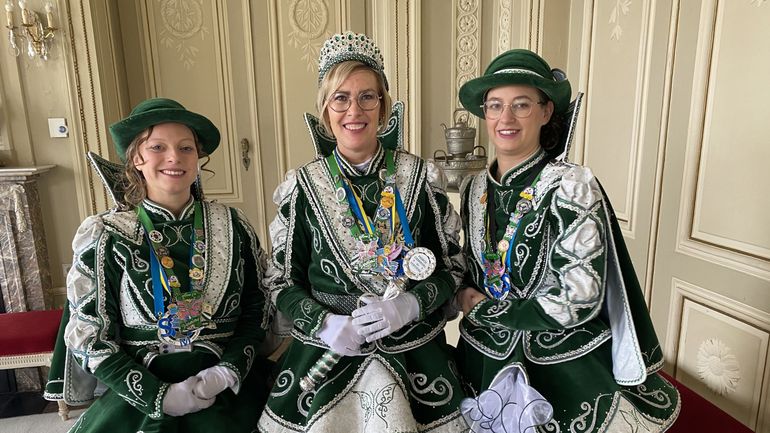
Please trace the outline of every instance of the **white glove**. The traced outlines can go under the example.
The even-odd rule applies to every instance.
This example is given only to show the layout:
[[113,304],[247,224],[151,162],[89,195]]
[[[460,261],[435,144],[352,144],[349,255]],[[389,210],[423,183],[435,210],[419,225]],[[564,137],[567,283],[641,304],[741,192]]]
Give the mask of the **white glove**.
[[360,327],[359,334],[365,337],[367,342],[371,342],[392,334],[419,317],[419,304],[416,297],[412,293],[404,292],[392,299],[382,300],[372,297],[361,297],[361,301],[367,305],[360,307],[352,312],[353,324]]
[[209,399],[213,398],[218,394],[226,389],[234,386],[237,380],[236,374],[229,368],[222,366],[214,366],[200,371],[196,376],[201,380],[194,386],[194,392],[196,396],[205,399]]
[[199,411],[207,408],[214,404],[215,400],[213,399],[206,400],[198,397],[193,393],[193,389],[200,379],[196,376],[192,376],[182,382],[176,383],[170,385],[166,394],[163,399],[163,412],[168,415],[173,416],[180,416]]
[[330,314],[324,320],[321,330],[317,333],[317,337],[324,341],[334,352],[346,356],[353,356],[361,354],[360,349],[361,344],[363,344],[365,340],[363,336],[359,335],[358,328],[353,325],[351,316],[344,315]]

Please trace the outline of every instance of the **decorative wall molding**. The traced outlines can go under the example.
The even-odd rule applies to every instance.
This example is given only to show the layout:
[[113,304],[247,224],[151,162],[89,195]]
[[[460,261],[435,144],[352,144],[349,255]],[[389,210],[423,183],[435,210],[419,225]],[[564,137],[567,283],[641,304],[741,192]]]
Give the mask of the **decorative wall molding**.
[[302,48],[302,58],[307,64],[308,72],[317,70],[319,52],[324,40],[331,36],[327,29],[329,22],[329,8],[324,0],[291,0],[288,11],[288,19],[292,30],[287,35],[287,39],[290,45],[296,48]]
[[189,39],[199,36],[202,41],[210,30],[203,24],[203,15],[202,0],[161,0],[160,7],[163,26],[159,33],[159,41],[163,46],[173,49],[178,53],[179,59],[187,70],[191,69],[195,64],[199,49],[193,44],[189,43]]
[[[457,95],[458,90],[464,83],[480,74],[481,28],[481,2],[477,0],[455,0],[453,11],[453,46],[452,50],[454,63],[452,78],[453,87],[450,91],[452,95]],[[452,113],[459,106],[459,100],[455,96],[451,109]],[[474,126],[478,123],[475,117],[471,116],[470,123]],[[447,118],[452,118],[451,111]]]
[[[266,230],[268,222],[265,200],[265,185],[261,173],[255,173],[255,180],[254,189],[256,193],[252,195],[256,202],[258,220],[252,222],[259,238],[263,243],[264,248],[269,248],[268,240],[269,236]],[[262,150],[262,145],[260,141],[259,118],[259,112],[257,104],[257,98],[249,98],[251,129],[254,134],[251,150],[252,158],[252,170],[262,170],[263,165]],[[245,43],[246,47],[247,81],[250,94],[257,95],[256,86],[256,64],[257,60],[254,55],[253,38],[246,38]],[[242,2],[242,19],[246,34],[253,34],[252,23],[252,11],[250,2]]]
[[93,30],[94,26],[90,3],[84,0],[76,1],[64,2],[66,9],[68,43],[64,44],[68,67],[67,79],[71,90],[70,111],[77,115],[70,126],[70,131],[78,145],[72,149],[75,170],[74,174],[78,203],[79,215],[83,220],[88,216],[109,208],[109,200],[97,177],[83,156],[90,150],[108,159],[106,130],[102,126],[104,122],[100,114],[104,112],[102,102],[96,93],[99,89],[100,77],[94,67],[99,64],[94,47],[98,40],[104,43],[104,39],[95,38]]
[[[668,330],[664,352],[666,361],[673,364],[676,378],[687,385],[709,389],[715,395],[705,397],[711,400],[725,399],[734,403],[726,406],[725,401],[717,402],[733,416],[753,429],[757,424],[762,402],[762,390],[770,381],[766,374],[770,369],[770,359],[767,346],[770,341],[770,314],[711,291],[707,288],[676,278],[672,278]],[[697,350],[690,354],[695,357],[694,365],[687,367],[693,371],[680,371],[685,353],[684,344],[692,337],[690,344],[691,351],[697,343]],[[706,330],[702,329],[707,324],[699,323],[696,329],[685,328],[692,313],[713,321]],[[746,338],[758,340],[760,346],[740,347]],[[738,359],[735,353],[741,349],[747,358]],[[730,336],[714,337],[708,332],[721,333]],[[690,337],[688,331],[698,335]],[[696,377],[701,379],[694,383]],[[702,391],[695,390],[703,395]]]
[[716,48],[714,37],[717,33],[719,1],[709,0],[702,3],[694,70],[692,98],[690,102],[690,112],[683,178],[678,219],[676,252],[688,255],[770,281],[770,251],[760,246],[703,232],[699,226],[698,215],[699,197],[703,195],[702,184],[703,159],[708,149],[709,104],[713,103],[712,74],[716,66],[714,57]]
[[711,390],[720,396],[724,396],[734,392],[741,378],[741,371],[740,364],[731,347],[719,338],[708,338],[701,343],[698,350],[696,363],[698,376],[706,385]]
[[511,48],[511,26],[512,0],[498,0],[495,5],[496,13],[495,15],[498,16],[497,31],[497,47],[495,55],[503,53]]
[[609,24],[613,25],[609,39],[618,41],[621,39],[623,31],[621,24],[621,17],[628,15],[630,8],[631,0],[616,0],[615,6],[613,8],[610,13]]
[[[636,57],[637,61],[634,73],[628,79],[635,79],[633,95],[633,101],[619,103],[618,109],[630,109],[629,117],[632,121],[628,150],[629,154],[624,187],[625,195],[622,206],[618,206],[618,198],[612,199],[617,206],[615,210],[619,223],[626,236],[632,239],[638,236],[636,232],[639,195],[642,191],[641,167],[643,160],[647,115],[650,105],[648,98],[650,90],[650,66],[652,59],[650,48],[655,23],[653,13],[658,1],[641,2],[641,12],[638,18],[641,30],[638,38],[631,41],[617,41],[624,44],[630,49],[638,50]],[[601,130],[601,122],[591,122],[593,107],[599,108],[603,105],[594,105],[591,90],[594,86],[602,86],[602,83],[594,83],[592,78],[598,69],[596,60],[605,53],[598,52],[597,45],[601,42],[599,9],[602,3],[594,1],[589,13],[584,13],[583,17],[591,17],[588,48],[589,52],[583,57],[588,60],[589,65],[581,65],[581,77],[586,77],[585,85],[588,90],[588,97],[584,104],[584,122],[581,155],[583,164],[592,165],[588,159],[592,146],[596,146],[595,142],[589,138],[593,126]],[[627,0],[619,0],[613,8],[611,15],[620,14],[629,15],[631,2]]]

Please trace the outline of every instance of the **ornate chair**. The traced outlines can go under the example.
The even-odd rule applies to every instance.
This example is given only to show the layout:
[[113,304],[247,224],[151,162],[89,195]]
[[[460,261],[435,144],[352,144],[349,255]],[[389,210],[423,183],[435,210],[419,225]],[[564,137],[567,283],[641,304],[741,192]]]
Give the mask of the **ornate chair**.
[[[0,314],[0,370],[46,366],[50,367],[53,352],[58,331],[62,316],[62,310],[47,310],[41,311],[16,312]],[[69,410],[67,405],[62,401],[58,401],[59,414],[63,420],[68,419]]]

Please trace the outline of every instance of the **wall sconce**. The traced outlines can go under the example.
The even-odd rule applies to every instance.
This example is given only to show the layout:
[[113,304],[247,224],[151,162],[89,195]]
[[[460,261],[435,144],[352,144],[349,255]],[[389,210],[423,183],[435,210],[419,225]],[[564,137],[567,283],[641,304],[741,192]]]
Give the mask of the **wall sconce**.
[[16,27],[14,21],[14,5],[12,0],[6,0],[5,6],[6,14],[6,27],[8,31],[9,50],[11,55],[18,56],[22,50],[18,47],[26,41],[26,50],[29,57],[34,59],[35,55],[44,60],[48,60],[49,46],[54,37],[54,31],[57,30],[53,25],[53,5],[50,1],[45,4],[46,20],[46,25],[44,26],[37,13],[31,10],[27,6],[27,0],[18,0],[18,5],[21,12],[21,23],[20,27]]

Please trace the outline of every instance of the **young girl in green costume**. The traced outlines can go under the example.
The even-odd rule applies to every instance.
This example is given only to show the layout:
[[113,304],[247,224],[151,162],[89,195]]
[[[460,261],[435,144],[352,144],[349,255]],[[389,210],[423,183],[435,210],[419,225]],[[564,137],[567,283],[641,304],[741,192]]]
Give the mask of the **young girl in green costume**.
[[127,118],[109,126],[119,156],[125,164],[124,173],[116,173],[119,191],[124,191],[122,207],[85,219],[73,239],[74,263],[67,279],[69,318],[62,332],[67,351],[63,373],[48,384],[47,397],[64,399],[71,404],[92,400],[96,377],[107,389],[79,418],[71,432],[252,432],[266,397],[265,365],[257,350],[265,338],[268,314],[261,282],[264,266],[263,252],[256,234],[242,213],[226,206],[202,200],[197,182],[201,158],[212,153],[219,145],[220,133],[206,117],[187,110],[175,100],[156,98],[139,103]]
[[656,337],[618,225],[608,199],[589,168],[565,162],[566,131],[564,118],[570,104],[571,88],[563,72],[553,69],[538,55],[527,50],[511,50],[495,58],[482,76],[464,83],[458,95],[465,108],[484,120],[497,156],[487,170],[467,179],[461,189],[463,225],[469,272],[466,279],[467,286],[456,297],[464,313],[457,357],[461,373],[476,392],[475,399],[464,400],[462,410],[473,431],[521,431],[558,432],[662,432],[671,427],[681,407],[677,390],[656,372],[663,366],[662,352]]
[[458,409],[462,393],[443,330],[446,319],[442,306],[453,297],[463,269],[457,238],[459,219],[444,191],[445,179],[435,166],[401,149],[402,105],[396,103],[393,117],[381,52],[367,36],[348,32],[332,36],[321,48],[317,107],[322,120],[306,118],[319,157],[290,173],[274,195],[279,212],[270,227],[274,256],[265,279],[278,310],[291,321],[292,342],[286,350],[259,427],[261,432],[460,432],[467,429]]

